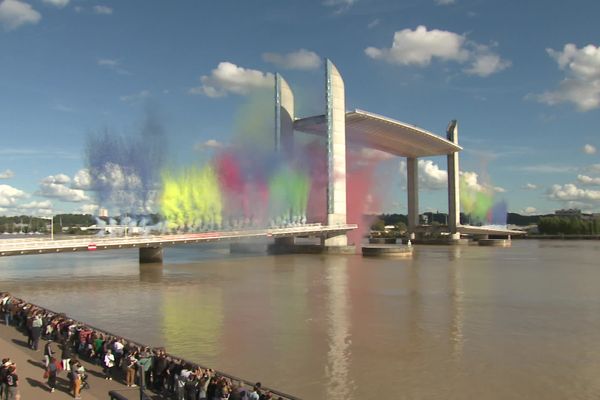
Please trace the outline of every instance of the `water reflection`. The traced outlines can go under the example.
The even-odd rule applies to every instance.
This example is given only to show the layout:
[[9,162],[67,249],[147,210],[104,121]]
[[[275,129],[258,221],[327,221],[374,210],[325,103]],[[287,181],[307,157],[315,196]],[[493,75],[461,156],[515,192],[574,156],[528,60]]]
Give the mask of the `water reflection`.
[[326,369],[327,385],[326,389],[327,399],[342,400],[352,398],[352,392],[354,384],[349,375],[349,368],[351,355],[349,347],[351,343],[349,309],[348,276],[348,257],[339,256],[329,259],[326,278],[328,293],[328,314],[329,315],[327,365]]
[[140,282],[153,283],[161,283],[164,273],[164,267],[162,263],[149,263],[147,264],[139,264],[139,278]]
[[157,295],[162,297],[160,303],[161,307],[160,314],[162,318],[162,335],[168,349],[176,348],[178,354],[188,357],[192,354],[201,354],[206,358],[202,361],[209,364],[216,359],[222,346],[223,308],[223,293],[220,287],[193,284],[176,286],[157,291]]
[[[450,332],[452,344],[452,351],[453,359],[458,363],[460,363],[462,358],[465,338],[464,337],[464,297],[462,269],[460,265],[454,265],[449,265],[449,283],[451,286],[452,323]],[[459,246],[455,246],[455,248],[459,248]]]

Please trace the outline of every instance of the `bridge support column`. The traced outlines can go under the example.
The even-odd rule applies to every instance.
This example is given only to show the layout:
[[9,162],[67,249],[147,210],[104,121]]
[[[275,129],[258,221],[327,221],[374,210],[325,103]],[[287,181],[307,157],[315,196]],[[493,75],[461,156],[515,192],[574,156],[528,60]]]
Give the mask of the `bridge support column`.
[[[459,153],[455,152],[447,155],[448,175],[448,227],[451,239],[456,240],[460,239],[460,234],[458,231],[458,227],[460,224],[460,198],[459,175]],[[447,139],[453,143],[458,144],[458,125],[456,120],[452,120],[447,128]]]
[[419,224],[418,187],[418,163],[417,158],[407,158],[407,192],[408,224],[408,230],[410,240],[415,240],[415,233],[416,229]]
[[275,238],[274,242],[276,246],[294,246],[295,244],[295,237],[291,236],[287,237],[283,237]]
[[139,247],[139,260],[140,264],[147,263],[163,263],[163,251],[162,247]]
[[[327,210],[328,216],[327,221],[328,225],[347,224],[346,187],[346,155],[345,132],[345,94],[344,83],[340,73],[330,60],[326,60],[326,98],[327,148],[328,181],[327,192]],[[347,236],[344,234],[324,239],[324,246],[347,246]]]
[[294,106],[294,100],[293,93],[286,81],[282,78],[280,74],[276,74],[275,85],[275,150],[282,153],[287,157],[293,156],[293,145],[294,147],[293,136]]

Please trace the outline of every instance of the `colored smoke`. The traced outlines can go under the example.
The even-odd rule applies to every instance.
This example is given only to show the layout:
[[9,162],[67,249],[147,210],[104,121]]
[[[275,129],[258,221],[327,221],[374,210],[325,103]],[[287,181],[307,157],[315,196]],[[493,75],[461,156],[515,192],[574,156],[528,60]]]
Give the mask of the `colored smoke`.
[[473,225],[501,225],[506,226],[507,220],[507,204],[505,200],[499,200],[495,199],[494,193],[490,184],[480,185],[473,181],[473,176],[462,174],[460,180],[460,200],[462,212],[468,215],[468,224]]
[[138,134],[131,136],[119,135],[107,129],[103,133],[89,135],[86,144],[86,162],[90,180],[89,189],[94,193],[95,199],[100,208],[110,209],[110,213],[124,215],[142,215],[151,212],[154,203],[161,171],[166,153],[166,142],[164,130],[157,116],[156,110],[149,106],[146,110],[145,119]]

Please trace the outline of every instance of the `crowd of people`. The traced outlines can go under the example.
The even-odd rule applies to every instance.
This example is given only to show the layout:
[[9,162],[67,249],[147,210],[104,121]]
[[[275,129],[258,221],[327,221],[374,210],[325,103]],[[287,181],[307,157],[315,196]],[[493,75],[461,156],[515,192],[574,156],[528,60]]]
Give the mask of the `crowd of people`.
[[[165,397],[180,400],[260,400],[276,399],[269,390],[263,390],[259,381],[251,387],[221,375],[209,368],[204,368],[179,358],[168,355],[163,348],[151,348],[95,329],[69,318],[63,314],[55,313],[14,297],[7,293],[0,293],[0,314],[7,325],[14,325],[28,337],[27,345],[33,350],[38,351],[40,339],[46,342],[43,347],[45,371],[44,376],[47,380],[48,390],[54,393],[58,374],[65,370],[70,383],[70,392],[76,400],[81,398],[81,388],[89,387],[86,371],[80,360],[84,360],[102,366],[105,379],[122,381],[129,388],[141,385]],[[18,393],[18,378],[15,364],[6,358],[0,367],[1,399],[15,399]]]

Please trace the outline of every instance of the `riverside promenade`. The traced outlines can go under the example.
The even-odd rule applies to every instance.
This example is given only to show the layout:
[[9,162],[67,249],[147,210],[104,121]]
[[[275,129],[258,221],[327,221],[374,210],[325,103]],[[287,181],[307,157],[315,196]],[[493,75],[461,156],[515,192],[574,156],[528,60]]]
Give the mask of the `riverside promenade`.
[[[74,398],[69,392],[69,382],[67,374],[64,370],[58,375],[56,391],[51,393],[44,378],[43,346],[37,351],[31,350],[27,345],[27,337],[14,327],[0,324],[0,358],[8,357],[16,364],[21,400],[70,399]],[[127,388],[124,383],[114,380],[105,380],[101,367],[80,359],[88,374],[89,389],[83,389],[81,393],[82,400],[91,399],[101,399],[105,400],[109,398],[108,391],[115,390],[130,400],[139,399],[139,390]],[[158,399],[163,398],[149,391],[145,393],[152,399]]]

